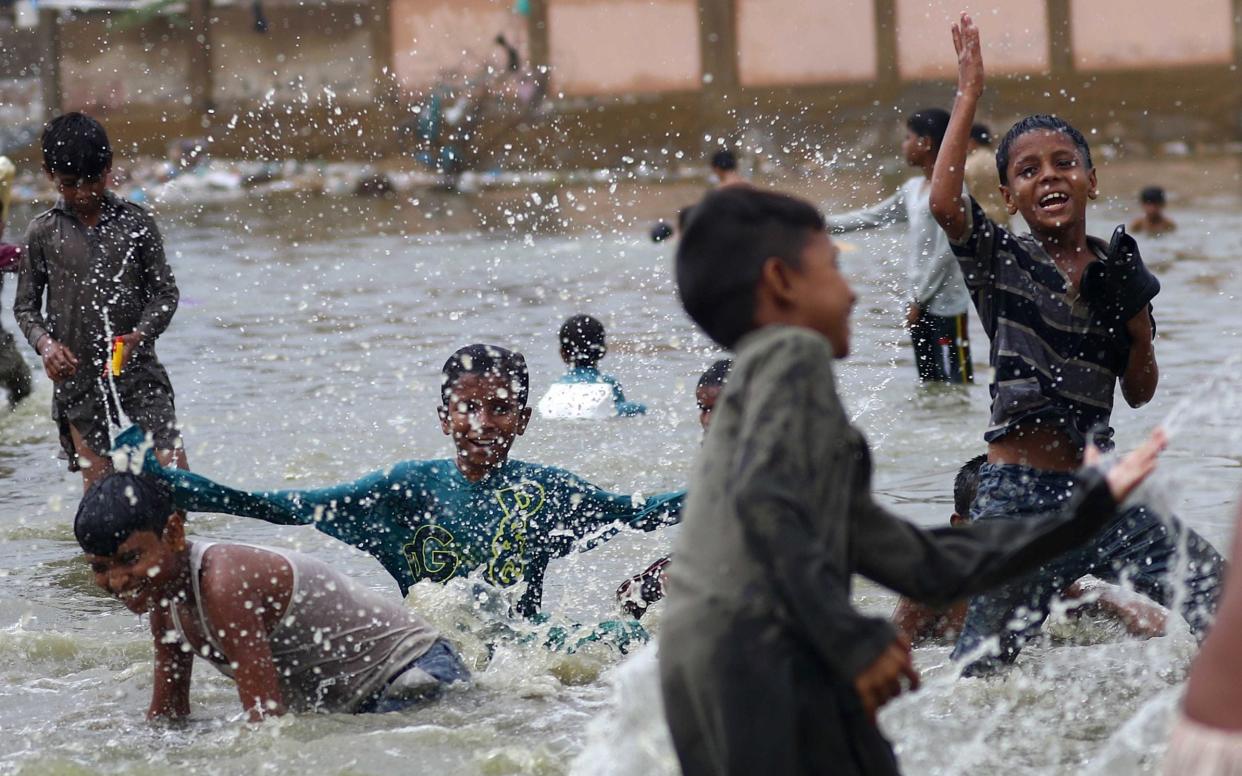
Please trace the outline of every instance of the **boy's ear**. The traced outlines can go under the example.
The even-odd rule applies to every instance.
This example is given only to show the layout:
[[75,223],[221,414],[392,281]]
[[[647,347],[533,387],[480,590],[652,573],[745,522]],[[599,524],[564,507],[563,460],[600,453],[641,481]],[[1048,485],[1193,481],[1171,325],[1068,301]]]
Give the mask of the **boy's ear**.
[[1010,189],[1007,185],[1002,184],[998,187],[1005,203],[1007,211],[1011,216],[1018,213],[1018,207],[1015,201],[1013,200]]
[[515,435],[519,436],[523,435],[532,416],[532,407],[526,406],[521,411],[519,415],[519,420],[515,429]]
[[766,297],[768,301],[780,308],[787,308],[791,303],[795,295],[792,275],[794,271],[790,265],[778,257],[768,257],[761,269],[759,286],[756,290],[760,299]]
[[447,406],[442,404],[437,409],[437,414],[440,421],[442,432],[446,435],[451,435],[451,431],[449,414]]
[[1096,199],[1099,195],[1097,174],[1094,167],[1089,170],[1088,177],[1088,194],[1090,199]]
[[184,512],[176,511],[168,518],[161,538],[163,542],[176,552],[184,551],[186,546],[185,521]]

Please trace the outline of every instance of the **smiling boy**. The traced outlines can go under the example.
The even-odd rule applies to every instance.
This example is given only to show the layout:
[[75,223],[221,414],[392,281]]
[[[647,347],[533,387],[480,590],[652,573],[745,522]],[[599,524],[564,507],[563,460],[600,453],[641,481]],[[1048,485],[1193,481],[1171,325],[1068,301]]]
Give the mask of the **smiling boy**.
[[677,252],[676,277],[686,313],[717,343],[737,353],[728,384],[720,397],[692,477],[685,521],[675,549],[659,656],[666,715],[684,776],[772,774],[896,774],[895,755],[874,721],[878,708],[918,680],[907,643],[885,619],[863,616],[850,605],[851,576],[856,572],[917,600],[940,604],[1011,578],[1090,537],[1134,486],[1150,472],[1163,441],[1159,433],[1104,476],[1096,467],[1084,468],[1068,515],[1021,522],[990,522],[926,531],[895,516],[872,499],[870,451],[861,433],[850,424],[835,387],[832,361],[849,354],[849,314],[856,298],[837,265],[837,253],[820,214],[806,202],[758,189],[735,187],[711,193],[691,212]]
[[[1072,475],[1089,445],[1111,446],[1113,431],[1109,424],[1116,385],[1133,408],[1150,401],[1158,384],[1151,302],[1160,284],[1144,267],[1135,241],[1119,227],[1109,245],[1087,235],[1087,203],[1098,196],[1097,177],[1085,137],[1062,119],[1047,115],[1028,116],[1013,126],[998,146],[996,164],[1009,214],[1021,214],[1031,233],[1018,237],[988,218],[976,201],[961,197],[963,171],[974,114],[985,84],[979,30],[965,13],[952,32],[959,59],[959,90],[932,181],[931,209],[952,244],[983,325],[991,339],[990,361],[993,368],[991,421],[985,435],[989,448],[973,510],[977,523],[1025,521],[1060,509],[1073,490]],[[1057,559],[1023,579],[972,600],[953,658],[968,662],[964,672],[975,675],[1011,662],[1048,614],[1052,599],[1076,579],[1089,574],[1110,582],[1129,581],[1140,592],[1166,607],[1176,603],[1195,635],[1202,636],[1212,621],[1225,563],[1210,543],[1175,519],[1161,519],[1143,506],[1124,510],[1096,540]]]
[[646,498],[608,493],[562,469],[509,459],[509,451],[530,420],[528,371],[522,355],[496,346],[477,344],[457,350],[444,365],[439,414],[442,432],[451,437],[457,453],[453,459],[404,461],[350,483],[314,490],[240,491],[183,471],[152,466],[152,471],[171,485],[177,505],[185,510],[230,513],[287,525],[308,525],[373,555],[399,584],[403,597],[418,580],[444,581],[478,571],[487,582],[505,589],[526,583],[514,609],[526,617],[540,610],[545,570],[551,559],[573,552],[584,538],[596,542],[609,538],[618,525],[649,531],[679,521],[682,493],[665,493]]
[[97,586],[138,614],[149,614],[155,652],[154,679],[148,718],[189,716],[192,667],[198,656],[235,681],[242,706],[252,722],[293,711],[363,712],[397,710],[437,695],[444,686],[470,678],[455,651],[431,625],[400,603],[364,588],[317,559],[295,552],[257,546],[189,540],[167,490],[152,478],[125,472],[111,474],[95,483],[80,503],[73,528]]

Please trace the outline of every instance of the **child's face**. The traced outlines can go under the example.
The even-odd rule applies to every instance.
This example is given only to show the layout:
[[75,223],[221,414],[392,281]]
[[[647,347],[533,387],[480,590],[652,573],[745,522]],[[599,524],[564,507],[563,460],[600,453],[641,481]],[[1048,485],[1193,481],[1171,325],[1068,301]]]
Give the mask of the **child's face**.
[[723,389],[720,385],[697,386],[695,395],[697,404],[700,411],[700,422],[704,432],[708,429],[715,406]]
[[826,233],[816,231],[803,250],[800,269],[791,271],[791,302],[796,308],[794,312],[799,324],[818,332],[827,338],[831,344],[836,358],[844,358],[849,352],[850,333],[849,316],[856,297],[837,264],[838,249]]
[[1008,170],[1008,184],[1001,187],[1010,213],[1020,213],[1032,231],[1038,233],[1056,233],[1084,222],[1088,201],[1095,198],[1097,182],[1094,169],[1086,169],[1083,155],[1070,137],[1062,131],[1041,129],[1028,132],[1016,138],[1011,148]]
[[919,167],[925,164],[931,151],[931,138],[922,137],[907,128],[901,148],[904,159],[909,166]]
[[1142,202],[1142,208],[1145,216],[1148,220],[1155,221],[1163,220],[1163,211],[1165,206],[1161,203],[1147,202]]
[[100,207],[107,188],[107,182],[110,167],[96,180],[84,179],[64,173],[46,172],[49,178],[64,201],[67,208],[74,212],[93,212]]
[[520,401],[509,379],[499,375],[466,373],[460,376],[451,387],[448,406],[442,406],[439,411],[443,433],[452,437],[457,451],[457,462],[466,475],[481,475],[504,464],[515,438],[523,434],[531,415],[531,410]]
[[[178,530],[181,518],[175,515],[170,517],[163,536],[147,531],[134,532],[118,549],[114,555],[106,556],[86,554],[85,558],[93,573],[93,581],[98,587],[119,600],[131,611],[141,614],[151,611],[158,600],[171,598],[166,591],[182,577],[179,556],[184,546],[184,534]],[[172,526],[175,519],[177,527]]]

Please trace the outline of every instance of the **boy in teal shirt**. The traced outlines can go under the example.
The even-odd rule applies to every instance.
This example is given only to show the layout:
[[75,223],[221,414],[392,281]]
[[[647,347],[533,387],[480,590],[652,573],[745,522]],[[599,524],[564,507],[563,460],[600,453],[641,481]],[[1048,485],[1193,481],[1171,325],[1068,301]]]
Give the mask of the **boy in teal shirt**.
[[615,413],[618,417],[629,417],[646,414],[646,406],[640,403],[626,400],[621,384],[612,376],[601,372],[598,365],[607,352],[604,326],[600,321],[589,315],[575,315],[565,321],[559,331],[562,359],[570,368],[557,382],[563,384],[605,384],[610,386]]
[[[455,352],[443,367],[441,427],[456,445],[456,459],[404,461],[350,483],[315,490],[240,491],[185,471],[159,467],[147,456],[146,466],[172,487],[178,509],[236,514],[286,525],[308,525],[373,555],[397,582],[403,596],[419,579],[440,582],[481,569],[484,580],[503,589],[527,582],[515,610],[526,617],[540,609],[544,574],[549,560],[570,554],[582,539],[608,539],[618,524],[645,531],[678,522],[684,493],[666,493],[647,498],[609,493],[560,468],[509,460],[510,446],[525,430],[530,417],[528,371],[522,355],[495,346],[472,345]],[[131,429],[121,443],[138,443],[140,430]]]

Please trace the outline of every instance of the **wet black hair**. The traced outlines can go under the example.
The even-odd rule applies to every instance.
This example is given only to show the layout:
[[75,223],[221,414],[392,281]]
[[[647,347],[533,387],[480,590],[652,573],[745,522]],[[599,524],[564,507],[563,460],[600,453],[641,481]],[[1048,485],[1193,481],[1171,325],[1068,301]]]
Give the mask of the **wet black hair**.
[[529,374],[526,362],[522,354],[495,345],[473,344],[459,349],[451,355],[442,368],[441,398],[444,406],[449,406],[452,387],[464,375],[469,374],[500,377],[508,379],[516,397],[522,406],[526,405],[529,393]]
[[955,477],[953,493],[954,503],[954,509],[957,514],[969,519],[971,507],[977,495],[980,477],[980,469],[987,461],[987,454],[982,454],[971,459],[960,468]]
[[1062,132],[1068,136],[1081,153],[1085,165],[1088,170],[1093,169],[1093,164],[1089,146],[1082,133],[1060,117],[1047,114],[1035,114],[1022,119],[1012,126],[1001,141],[996,153],[996,162],[1000,182],[1004,185],[1008,185],[1008,165],[1010,161],[1011,146],[1021,136],[1033,131],[1046,130]]
[[731,359],[723,359],[715,362],[708,369],[703,372],[698,381],[696,390],[711,387],[719,387],[724,385],[732,368],[733,362]]
[[975,123],[971,129],[971,139],[980,145],[990,147],[993,142],[993,138],[991,130],[987,125],[980,123]]
[[1140,203],[1147,204],[1166,205],[1166,200],[1165,193],[1163,188],[1156,186],[1150,186],[1142,189],[1140,193]]
[[708,193],[687,217],[676,252],[675,272],[680,300],[687,313],[715,342],[731,350],[743,336],[755,328],[755,292],[765,262],[773,256],[800,270],[802,252],[813,235],[826,229],[821,212],[807,202],[791,196],[750,187],[726,187]]
[[939,150],[947,130],[950,118],[948,111],[938,108],[926,108],[912,114],[907,118],[906,127],[917,136],[930,138],[933,142],[933,150]]
[[46,124],[42,132],[41,143],[45,170],[54,174],[63,174],[84,181],[98,181],[112,164],[112,152],[106,132],[98,121],[80,112],[72,112],[58,116]]
[[176,508],[167,486],[148,475],[137,475],[130,472],[115,472],[95,482],[80,501],[74,523],[75,537],[85,553],[100,556],[113,556],[132,534],[148,531],[162,537],[167,521]]
[[723,149],[716,152],[712,155],[710,163],[712,168],[716,170],[729,171],[734,170],[738,167],[738,162],[735,154],[730,149]]
[[565,321],[560,328],[559,337],[562,353],[573,366],[590,368],[595,366],[606,353],[605,331],[602,323],[594,317],[587,315],[574,315]]

